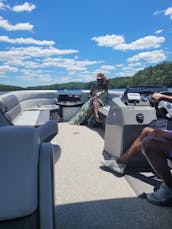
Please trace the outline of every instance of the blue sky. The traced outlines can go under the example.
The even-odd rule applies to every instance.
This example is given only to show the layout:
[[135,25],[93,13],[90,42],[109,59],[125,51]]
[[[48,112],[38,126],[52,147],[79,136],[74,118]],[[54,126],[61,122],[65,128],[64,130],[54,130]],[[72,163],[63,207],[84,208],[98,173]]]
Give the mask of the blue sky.
[[131,76],[139,70],[149,66],[163,62],[172,60],[172,0],[68,0],[54,0],[48,1],[34,0],[30,1],[14,0],[0,0],[0,83],[21,86],[43,85],[76,81],[84,82],[94,80],[98,72],[103,72],[110,78],[127,76]]

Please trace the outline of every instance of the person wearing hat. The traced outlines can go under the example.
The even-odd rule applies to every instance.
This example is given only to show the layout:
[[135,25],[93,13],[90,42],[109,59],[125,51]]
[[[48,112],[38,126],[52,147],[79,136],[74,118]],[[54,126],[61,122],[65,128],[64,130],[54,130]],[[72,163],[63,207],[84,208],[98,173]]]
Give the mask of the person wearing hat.
[[105,106],[107,98],[108,91],[109,81],[103,73],[98,73],[97,76],[97,84],[92,86],[90,93],[91,97],[93,97],[93,106],[95,117],[97,122],[101,122],[99,117],[98,108],[101,104],[101,106]]
[[79,111],[75,116],[70,119],[68,123],[74,125],[79,125],[87,121],[94,116],[95,116],[95,118],[96,122],[101,123],[100,117],[99,116],[98,107],[101,106],[105,106],[107,102],[108,91],[109,81],[103,73],[98,73],[96,78],[97,80],[96,84],[92,86],[90,92],[90,96],[89,100],[85,102]]

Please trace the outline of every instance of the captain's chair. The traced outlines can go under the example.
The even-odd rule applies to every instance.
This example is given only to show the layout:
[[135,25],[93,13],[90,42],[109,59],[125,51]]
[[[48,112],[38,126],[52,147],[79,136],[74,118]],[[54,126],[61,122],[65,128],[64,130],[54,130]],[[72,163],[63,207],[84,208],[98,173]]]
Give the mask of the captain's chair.
[[[31,127],[4,126],[0,128],[0,228],[9,229],[13,229],[17,228],[26,229],[24,228],[33,229],[39,228],[42,229],[55,229],[55,222],[54,183],[54,154],[53,152],[54,148],[51,143],[41,141],[40,132],[37,128]],[[60,155],[60,148],[56,145],[56,150],[58,151],[58,155]]]

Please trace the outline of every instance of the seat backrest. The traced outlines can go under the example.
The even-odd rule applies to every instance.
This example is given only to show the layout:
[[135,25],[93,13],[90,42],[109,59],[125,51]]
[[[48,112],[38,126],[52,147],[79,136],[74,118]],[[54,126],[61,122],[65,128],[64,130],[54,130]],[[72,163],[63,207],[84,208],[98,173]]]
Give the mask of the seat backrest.
[[9,126],[13,125],[6,117],[2,111],[0,109],[0,126]]
[[39,149],[40,147],[39,142],[38,131],[36,128],[30,127],[4,126],[6,127],[0,127],[0,187],[0,220],[7,220],[26,216],[32,214],[38,207],[38,167]]
[[5,115],[6,107],[3,101],[0,99],[0,126],[9,126],[13,124],[7,119]]
[[4,113],[5,118],[8,118],[6,119],[10,121],[8,122],[11,122],[20,114],[21,110],[18,99],[13,93],[5,93],[7,94],[3,94],[0,99],[1,99],[2,103],[3,103],[4,109],[1,109],[2,113],[3,115]]

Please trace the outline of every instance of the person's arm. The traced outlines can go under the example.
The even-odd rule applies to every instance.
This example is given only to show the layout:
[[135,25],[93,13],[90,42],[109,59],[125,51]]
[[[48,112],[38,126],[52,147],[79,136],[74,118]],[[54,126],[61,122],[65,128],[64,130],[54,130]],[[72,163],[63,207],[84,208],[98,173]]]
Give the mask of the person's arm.
[[172,104],[172,96],[165,95],[160,93],[154,93],[152,96],[152,102],[155,103],[159,102],[161,100],[168,101],[166,102],[171,102]]

